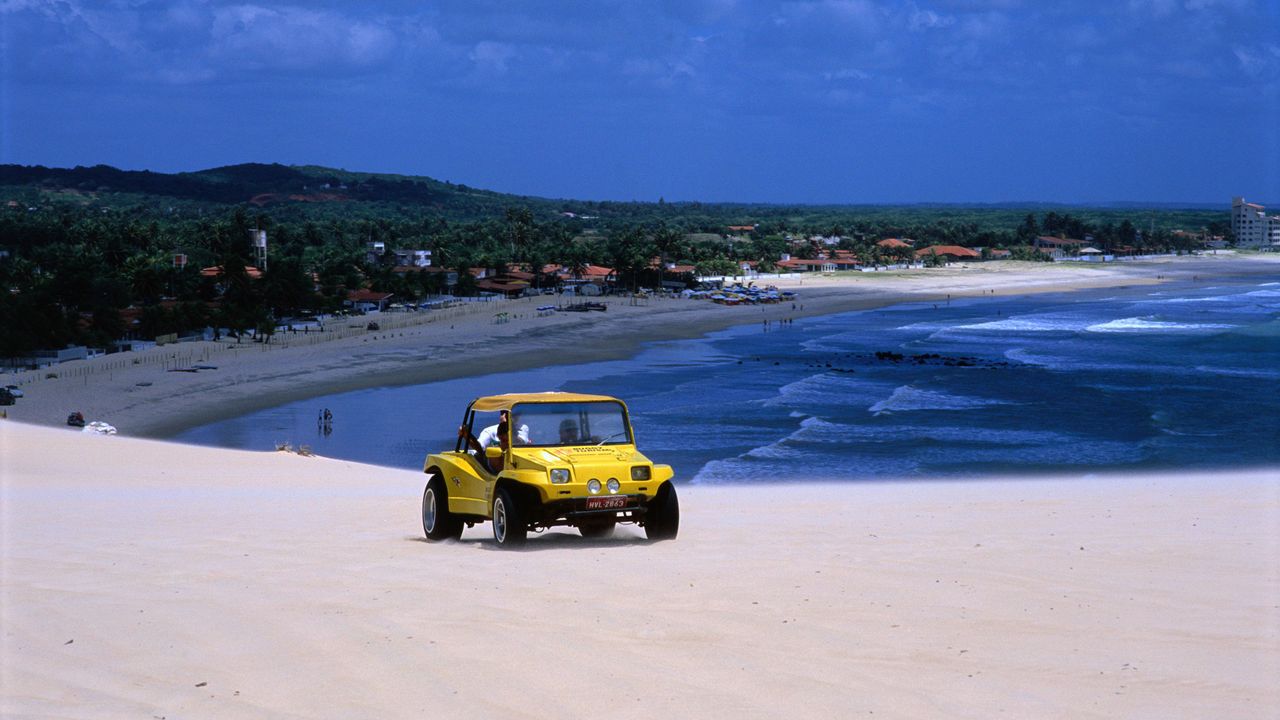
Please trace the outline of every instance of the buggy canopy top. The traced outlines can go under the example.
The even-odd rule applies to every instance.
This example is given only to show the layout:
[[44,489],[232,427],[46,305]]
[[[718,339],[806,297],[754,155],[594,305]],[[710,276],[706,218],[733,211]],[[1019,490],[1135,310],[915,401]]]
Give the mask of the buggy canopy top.
[[504,410],[510,410],[514,405],[526,403],[561,403],[584,402],[621,402],[615,398],[608,396],[560,392],[545,392],[541,393],[515,393],[482,397],[475,400],[472,404],[472,409],[476,411],[488,412]]

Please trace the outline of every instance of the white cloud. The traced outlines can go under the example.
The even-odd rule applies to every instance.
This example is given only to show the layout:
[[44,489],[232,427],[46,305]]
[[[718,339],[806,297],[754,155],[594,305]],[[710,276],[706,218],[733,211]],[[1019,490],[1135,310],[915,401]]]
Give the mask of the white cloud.
[[209,55],[229,65],[262,70],[278,69],[293,70],[315,67],[336,66],[357,70],[373,67],[389,58],[397,46],[397,37],[388,29],[368,21],[357,21],[339,14],[292,7],[269,8],[255,5],[238,5],[215,10],[210,35]]
[[1251,77],[1272,76],[1280,72],[1280,45],[1271,45],[1250,47],[1238,46],[1232,48],[1232,53],[1236,58],[1240,69]]
[[504,43],[489,41],[483,41],[476,44],[471,51],[469,56],[479,70],[484,73],[501,75],[506,73],[508,68],[508,62],[518,54],[514,46]]
[[843,68],[833,71],[829,71],[823,74],[823,79],[828,81],[863,80],[867,80],[871,78],[870,74],[862,70],[855,68]]
[[931,10],[921,10],[915,7],[911,12],[908,21],[908,26],[911,30],[916,31],[947,27],[954,24],[956,21],[954,17],[941,15]]

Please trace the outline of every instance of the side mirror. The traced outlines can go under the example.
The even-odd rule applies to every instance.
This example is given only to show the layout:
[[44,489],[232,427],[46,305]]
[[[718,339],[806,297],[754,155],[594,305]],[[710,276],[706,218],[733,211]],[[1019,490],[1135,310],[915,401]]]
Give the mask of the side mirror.
[[485,449],[485,454],[486,458],[491,460],[503,458],[503,451],[501,447],[497,446],[490,446]]

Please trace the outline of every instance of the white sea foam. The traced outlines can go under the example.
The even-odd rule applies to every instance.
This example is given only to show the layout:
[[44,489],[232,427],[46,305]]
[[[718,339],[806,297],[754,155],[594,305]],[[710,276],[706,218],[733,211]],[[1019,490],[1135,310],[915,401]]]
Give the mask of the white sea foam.
[[763,401],[765,407],[792,406],[800,405],[808,409],[815,405],[847,404],[851,402],[851,396],[863,396],[878,384],[843,374],[822,373],[813,375],[780,387],[777,396]]
[[1154,332],[1176,333],[1199,332],[1230,329],[1236,325],[1213,323],[1183,323],[1153,320],[1148,318],[1136,317],[1129,317],[1088,326],[1086,331],[1101,333]]
[[[895,442],[930,440],[946,443],[973,444],[976,436],[973,428],[966,426],[933,426],[897,425],[887,428],[880,424],[857,425],[831,422],[817,418],[810,418],[799,429],[778,443],[836,444]],[[1028,445],[1064,441],[1064,435],[1051,431],[1007,429],[983,429],[979,437],[982,441],[999,445]]]
[[858,350],[868,334],[865,330],[837,332],[802,341],[799,346],[806,352],[848,352]]
[[[1220,295],[1213,295],[1198,297],[1183,297],[1173,298],[1157,301],[1141,301],[1145,304],[1157,302],[1168,304],[1230,303],[1243,303],[1256,302],[1258,298],[1280,298],[1280,290],[1270,289],[1260,289],[1242,293],[1235,293]],[[1268,287],[1264,285],[1259,287]]]
[[1195,370],[1206,373],[1228,376],[1273,379],[1280,379],[1280,370],[1271,370],[1252,368],[1235,368],[1206,366],[1196,366]]
[[900,326],[894,330],[909,331],[920,331],[924,330],[931,331],[936,331],[949,329],[953,327],[951,324],[937,321],[924,321]]
[[[895,426],[890,430],[880,427],[834,423],[814,417],[806,419],[801,428],[786,438],[732,457],[710,461],[694,474],[693,483],[701,484],[812,479],[846,479],[860,477],[904,477],[920,473],[925,465],[959,462],[980,462],[1007,465],[1019,463],[1085,464],[1134,461],[1142,452],[1127,442],[1088,440],[1046,430],[983,430],[977,435],[972,427]],[[878,446],[882,442],[926,443],[911,452],[887,455],[881,452],[859,453],[858,445]],[[1010,446],[1017,446],[1016,460],[1010,457]],[[831,450],[815,449],[814,444],[831,446]]]
[[775,443],[768,445],[755,448],[747,452],[744,456],[753,458],[764,459],[790,459],[803,457],[805,453],[794,448],[791,448],[779,443]]
[[1025,348],[1011,348],[1003,353],[1004,357],[1009,360],[1023,364],[1044,367],[1055,367],[1063,365],[1066,361],[1060,358],[1033,354]]
[[890,397],[872,405],[867,409],[872,413],[877,415],[884,412],[898,412],[924,410],[964,410],[996,405],[1011,404],[1006,401],[968,396],[955,395],[943,392],[920,389],[910,385],[904,385],[895,389]]
[[1007,318],[999,320],[956,326],[956,330],[970,330],[1000,332],[1038,333],[1045,332],[1071,332],[1080,330],[1086,327],[1090,321],[1076,316],[1027,315]]

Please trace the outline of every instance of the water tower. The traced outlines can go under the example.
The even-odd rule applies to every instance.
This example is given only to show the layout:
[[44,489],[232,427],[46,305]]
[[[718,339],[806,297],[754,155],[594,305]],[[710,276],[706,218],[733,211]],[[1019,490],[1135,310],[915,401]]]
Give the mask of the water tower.
[[250,229],[249,234],[254,249],[255,261],[255,265],[261,270],[265,272],[267,269],[267,236],[265,230],[255,229]]

